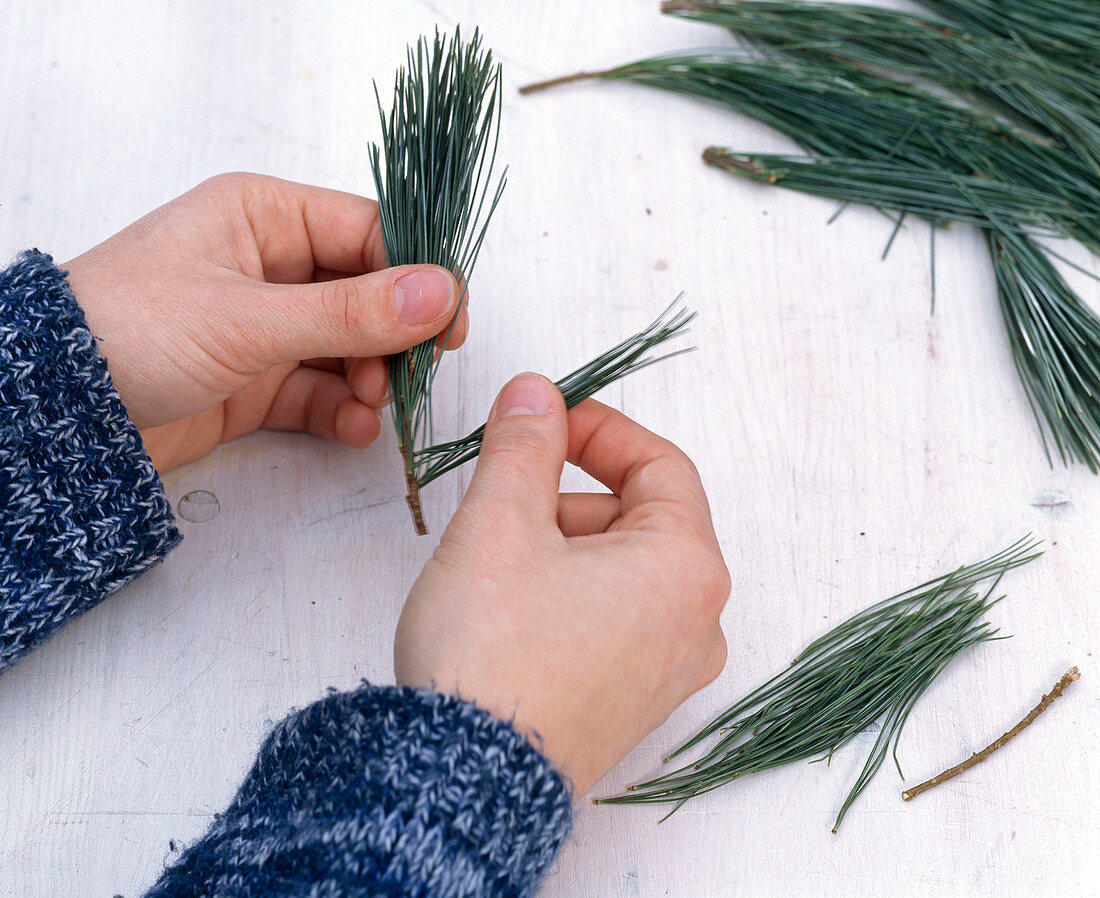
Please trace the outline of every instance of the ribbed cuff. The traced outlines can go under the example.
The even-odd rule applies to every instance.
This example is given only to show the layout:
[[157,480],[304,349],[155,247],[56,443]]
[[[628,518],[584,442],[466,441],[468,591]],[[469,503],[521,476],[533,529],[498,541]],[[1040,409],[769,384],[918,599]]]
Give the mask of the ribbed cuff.
[[270,735],[232,805],[149,893],[148,898],[193,898],[200,895],[278,898],[305,895],[346,896],[435,896],[439,898],[482,898],[532,895],[568,834],[573,814],[568,787],[545,758],[507,724],[459,699],[426,691],[365,685],[353,693],[334,693],[283,720]]
[[158,476],[120,400],[67,281],[50,256],[33,250],[23,253],[0,277],[0,672],[73,619],[164,557],[180,540]]

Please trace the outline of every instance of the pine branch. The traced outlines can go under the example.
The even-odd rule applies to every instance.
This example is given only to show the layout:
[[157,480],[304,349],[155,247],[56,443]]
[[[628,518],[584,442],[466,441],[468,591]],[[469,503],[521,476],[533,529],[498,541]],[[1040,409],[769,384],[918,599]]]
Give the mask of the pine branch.
[[1017,129],[994,117],[910,85],[839,61],[774,50],[764,59],[734,50],[709,50],[654,57],[619,67],[599,76],[602,80],[623,80],[724,105],[764,122],[799,143],[813,157],[879,163],[895,162],[935,173],[965,177],[980,177],[1058,199],[1081,216],[1080,223],[1067,214],[1061,221],[1067,234],[1100,254],[1100,228],[1095,214],[1100,192],[1100,176],[1078,155],[1053,144],[1043,135]]
[[[1100,256],[1100,116],[1094,98],[1100,91],[1100,69],[1095,54],[1086,62],[1059,59],[1044,38],[1034,46],[985,24],[931,20],[872,7],[808,3],[669,0],[665,10],[721,25],[749,44],[741,49],[693,51],[649,58],[594,75],[600,79],[628,81],[721,104],[772,126],[800,144],[809,156],[740,153],[712,147],[703,154],[708,163],[757,181],[875,207],[895,217],[895,235],[905,216],[913,213],[937,226],[960,220],[988,231],[1003,314],[1015,362],[1049,457],[1100,468],[1100,320],[1069,286],[1032,239],[1037,234],[1075,239]],[[1070,15],[1055,29],[1065,38],[1092,33],[1093,47],[1100,38],[1100,21],[1077,0],[1043,0]],[[932,94],[913,79],[936,81],[966,94],[953,97]],[[1032,15],[1014,0],[1007,13],[1024,21]],[[885,65],[905,77],[888,77],[881,70]]]
[[1061,236],[1094,215],[1080,214],[1062,200],[1019,185],[937,171],[894,160],[882,162],[831,158],[821,159],[763,154],[748,156],[710,147],[703,155],[708,163],[754,180],[849,202],[859,202],[922,217],[936,225],[955,219],[986,229],[997,281],[998,297],[1015,364],[1050,459],[1054,451],[1063,463],[1081,462],[1095,472],[1100,464],[1100,331],[1100,320],[1072,289],[1026,230]]
[[1100,92],[1100,69],[1081,65],[1079,59],[1057,54],[1042,55],[1019,41],[984,29],[970,31],[966,24],[939,17],[927,17],[873,6],[777,0],[716,0],[696,3],[664,2],[662,10],[725,28],[740,40],[763,51],[780,50],[789,58],[791,53],[823,63],[840,61],[853,67],[878,69],[943,86],[964,96],[967,101],[1078,152],[1096,172],[1100,172],[1100,112],[1095,101]]
[[875,159],[739,153],[719,147],[707,147],[702,156],[708,165],[763,183],[850,203],[866,204],[876,208],[916,215],[939,227],[958,221],[987,229],[997,228],[989,216],[1013,222],[1050,237],[1064,236],[1086,220],[1100,226],[1100,210],[1079,210],[1064,198],[1020,184],[916,165],[897,159]]
[[[833,832],[891,752],[897,765],[897,747],[912,707],[941,671],[966,648],[999,637],[981,617],[999,599],[992,596],[1003,574],[1038,557],[1038,542],[1028,536],[983,562],[963,567],[879,603],[848,619],[807,646],[788,668],[740,700],[669,755],[669,760],[708,744],[700,759],[630,788],[624,795],[598,799],[598,803],[672,803],[672,813],[690,799],[728,784],[744,775],[801,760],[825,760],[862,731],[881,719],[881,728],[862,771],[839,810]],[[980,594],[974,587],[991,579],[991,586]]]
[[1038,717],[1056,698],[1060,697],[1069,685],[1080,678],[1080,673],[1077,667],[1071,667],[1053,688],[1050,693],[1044,695],[1037,706],[1030,711],[1021,721],[984,749],[971,755],[967,760],[902,793],[903,800],[910,801],[918,795],[934,787],[973,767],[985,759],[995,751],[1003,746]]

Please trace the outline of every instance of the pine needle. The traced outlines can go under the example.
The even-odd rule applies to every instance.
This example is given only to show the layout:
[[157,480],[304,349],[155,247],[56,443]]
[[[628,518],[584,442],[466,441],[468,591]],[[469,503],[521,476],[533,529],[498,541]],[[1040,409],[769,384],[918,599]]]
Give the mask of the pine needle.
[[[598,799],[598,803],[672,803],[672,813],[692,798],[727,785],[743,775],[798,761],[827,759],[858,734],[881,720],[879,733],[860,774],[840,807],[833,829],[836,833],[847,812],[891,753],[898,770],[897,749],[906,722],[916,702],[943,669],[966,648],[999,637],[982,616],[1002,597],[992,597],[1003,574],[1040,556],[1038,541],[1028,536],[990,558],[939,577],[876,604],[840,624],[803,649],[791,666],[727,709],[669,756],[669,760],[702,747],[702,757],[670,772],[631,787],[623,795]],[[977,585],[992,580],[988,589],[979,593]]]
[[1096,50],[1097,35],[1100,31],[1100,8],[1094,0],[920,0],[922,5],[965,25],[972,30],[1000,36],[1048,56],[1056,56],[1095,70],[1100,66]]

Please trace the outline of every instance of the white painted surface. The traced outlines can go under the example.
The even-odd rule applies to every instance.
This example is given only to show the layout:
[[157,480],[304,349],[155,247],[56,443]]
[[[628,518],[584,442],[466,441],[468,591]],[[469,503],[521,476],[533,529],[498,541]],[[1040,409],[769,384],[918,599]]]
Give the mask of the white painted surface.
[[[665,749],[788,660],[810,638],[874,600],[1001,547],[1029,530],[1048,540],[1048,555],[1003,582],[1009,597],[991,616],[1014,639],[979,648],[952,665],[915,709],[900,754],[911,784],[969,755],[1019,719],[1073,662],[1085,677],[1028,731],[974,771],[906,805],[895,773],[884,768],[834,837],[828,828],[867,747],[853,744],[825,765],[778,769],[697,801],[660,827],[654,809],[580,807],[574,835],[542,896],[1097,895],[1100,721],[1095,613],[1100,555],[1100,481],[1083,470],[1048,467],[1003,338],[988,260],[976,233],[964,228],[938,238],[938,310],[929,316],[928,230],[917,223],[900,233],[888,262],[878,261],[890,227],[878,214],[854,208],[826,228],[833,204],[743,182],[701,165],[704,145],[784,149],[786,142],[747,119],[625,85],[584,85],[526,99],[514,92],[525,81],[723,39],[720,32],[658,17],[654,1],[460,2],[14,2],[0,9],[0,253],[36,244],[65,260],[216,171],[242,169],[369,193],[366,143],[378,134],[370,79],[387,88],[407,42],[436,25],[480,24],[506,66],[503,153],[511,180],[474,277],[473,334],[437,389],[440,434],[464,432],[481,420],[499,384],[524,367],[558,376],[640,326],[682,289],[699,312],[696,354],[647,371],[602,397],[684,446],[702,470],[735,586],[724,620],[731,648],[727,671],[617,767],[598,793],[654,772]],[[400,604],[434,540],[413,537],[391,433],[374,447],[361,454],[302,437],[266,433],[242,440],[166,478],[174,507],[195,489],[216,495],[221,513],[204,523],[181,522],[186,543],[162,566],[73,624],[0,680],[0,896],[137,895],[230,798],[270,723],[332,687],[391,679],[391,639]],[[426,489],[428,524],[438,534],[469,480],[465,469]]]

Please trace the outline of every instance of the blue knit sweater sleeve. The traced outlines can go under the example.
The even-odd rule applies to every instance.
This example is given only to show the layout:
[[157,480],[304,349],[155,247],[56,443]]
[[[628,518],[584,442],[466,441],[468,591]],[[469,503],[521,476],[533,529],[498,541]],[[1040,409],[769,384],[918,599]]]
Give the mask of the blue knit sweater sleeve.
[[356,692],[332,694],[283,720],[269,736],[231,806],[158,882],[145,898],[307,898],[375,898],[509,898],[532,895],[570,830],[571,802],[565,783],[538,752],[509,726],[470,704],[433,692],[365,685]]
[[63,273],[46,253],[24,252],[0,277],[0,671],[162,558],[180,540],[160,480],[120,400]]
[[[283,720],[266,741],[232,804],[148,893],[148,898],[365,898],[369,896],[464,898],[532,895],[567,835],[572,816],[569,788],[544,757],[507,724],[458,699],[429,692],[365,685],[351,693],[334,693]],[[0,671],[84,611],[161,559],[179,540],[162,486],[118,397],[65,278],[48,255],[30,251],[0,274]]]

